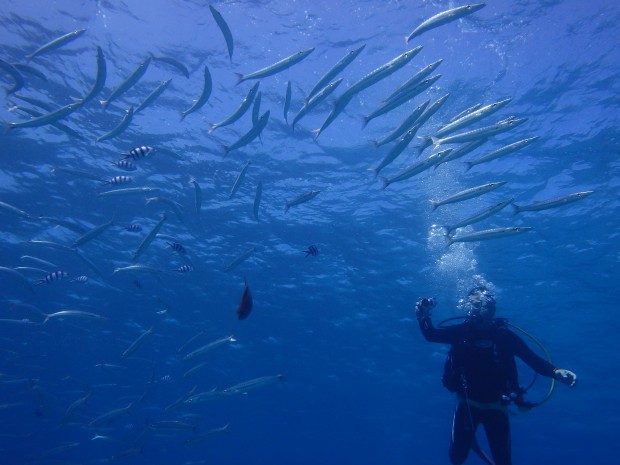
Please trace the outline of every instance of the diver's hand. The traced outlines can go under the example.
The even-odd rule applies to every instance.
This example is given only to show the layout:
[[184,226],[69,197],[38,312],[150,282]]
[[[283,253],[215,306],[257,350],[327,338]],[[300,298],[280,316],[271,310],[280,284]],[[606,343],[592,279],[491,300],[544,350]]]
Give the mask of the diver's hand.
[[563,369],[554,369],[554,378],[559,381],[569,386],[570,387],[574,387],[577,381],[577,375],[569,370]]
[[431,297],[432,298],[419,298],[416,304],[415,313],[416,311],[416,316],[418,320],[429,319],[431,315],[431,311],[436,305],[435,299]]

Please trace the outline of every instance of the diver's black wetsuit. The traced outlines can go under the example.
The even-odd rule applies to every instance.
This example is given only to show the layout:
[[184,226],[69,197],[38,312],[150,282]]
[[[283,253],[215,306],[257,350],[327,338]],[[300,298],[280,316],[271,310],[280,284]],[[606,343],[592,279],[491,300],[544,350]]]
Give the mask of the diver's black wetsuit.
[[449,454],[452,465],[462,464],[466,459],[470,449],[474,445],[475,431],[478,424],[483,424],[496,465],[511,465],[511,453],[509,421],[506,412],[498,407],[503,395],[519,392],[518,375],[514,356],[518,357],[538,373],[550,377],[554,376],[554,367],[548,362],[534,353],[521,338],[507,328],[504,320],[495,320],[490,328],[483,330],[477,328],[470,322],[443,328],[435,328],[429,318],[423,318],[418,322],[423,335],[427,341],[451,344],[451,356],[454,370],[448,370],[444,377],[444,383],[451,383],[445,377],[451,372],[459,379],[453,380],[453,389],[458,395],[459,400],[455,410]]

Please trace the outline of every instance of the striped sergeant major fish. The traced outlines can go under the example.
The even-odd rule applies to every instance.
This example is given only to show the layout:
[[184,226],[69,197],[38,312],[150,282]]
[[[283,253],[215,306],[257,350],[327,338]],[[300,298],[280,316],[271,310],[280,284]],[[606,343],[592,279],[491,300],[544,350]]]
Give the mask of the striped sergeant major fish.
[[484,3],[474,4],[466,5],[441,12],[424,21],[418,26],[405,38],[405,42],[407,43],[416,37],[427,31],[456,20],[475,12],[487,5]]
[[127,159],[120,159],[122,160],[112,161],[111,164],[122,170],[127,171],[134,171],[137,169],[136,165]]
[[51,284],[53,283],[61,280],[68,276],[68,273],[67,273],[63,271],[59,270],[50,273],[38,280],[33,284],[37,285],[46,284]]
[[312,256],[317,256],[319,253],[319,249],[315,246],[317,245],[310,245],[306,250],[302,251],[302,252],[306,254],[305,256],[307,257],[311,255]]
[[133,178],[123,175],[119,175],[108,179],[102,180],[102,184],[109,185],[113,185],[129,183],[133,181]]
[[151,156],[156,150],[156,148],[150,146],[144,145],[145,146],[140,146],[123,153],[123,159],[128,159],[130,158],[134,160],[138,160],[142,158],[147,158]]
[[194,271],[194,267],[190,265],[183,265],[173,270],[174,271],[178,273],[188,273]]
[[138,224],[135,223],[125,226],[125,230],[129,232],[140,232],[142,231],[142,227]]
[[589,190],[591,191],[583,191],[560,196],[545,200],[540,201],[527,205],[520,206],[513,203],[514,210],[514,214],[526,211],[538,211],[557,207],[569,204],[584,198],[592,194],[595,191]]
[[186,254],[186,250],[184,246],[181,244],[177,242],[167,242],[168,246],[176,253],[182,255]]

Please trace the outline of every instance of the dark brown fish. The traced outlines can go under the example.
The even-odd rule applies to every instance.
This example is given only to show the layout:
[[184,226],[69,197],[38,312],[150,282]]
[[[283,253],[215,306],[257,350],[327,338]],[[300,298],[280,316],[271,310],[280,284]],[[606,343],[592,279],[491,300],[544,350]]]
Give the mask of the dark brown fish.
[[247,281],[244,281],[244,287],[242,295],[237,310],[237,315],[239,320],[242,320],[248,317],[252,309],[253,301],[250,289],[248,285],[247,286]]

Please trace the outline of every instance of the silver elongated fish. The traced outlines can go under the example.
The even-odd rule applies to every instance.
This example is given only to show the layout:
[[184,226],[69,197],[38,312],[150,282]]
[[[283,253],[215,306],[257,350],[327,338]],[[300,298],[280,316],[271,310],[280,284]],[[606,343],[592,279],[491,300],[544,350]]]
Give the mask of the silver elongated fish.
[[262,95],[260,91],[259,91],[254,99],[252,110],[252,124],[255,125],[258,123],[260,116],[260,108]]
[[72,247],[76,248],[97,237],[100,235],[113,224],[113,219],[107,222],[93,228],[78,238],[73,242]]
[[161,420],[160,421],[150,422],[148,425],[149,428],[154,429],[183,430],[186,429],[192,430],[190,431],[196,432],[196,425],[181,421],[177,420]]
[[95,82],[92,89],[90,91],[86,96],[80,99],[74,99],[74,101],[79,102],[83,104],[91,100],[97,96],[101,91],[104,87],[107,75],[107,68],[105,58],[101,47],[97,45],[97,53],[96,57],[97,63],[97,72]]
[[85,228],[79,225],[72,222],[60,219],[50,217],[40,216],[35,219],[42,221],[46,221],[69,230],[75,232],[79,234],[83,234],[87,231]]
[[146,199],[146,205],[156,202],[162,203],[166,205],[174,212],[178,219],[182,222],[184,221],[184,216],[182,212],[182,205],[177,202],[167,198],[158,196],[156,197],[151,197]]
[[210,133],[217,129],[217,128],[232,124],[244,115],[251,105],[256,94],[257,93],[260,82],[256,82],[249,91],[242,101],[238,108],[229,116],[222,121],[217,123],[210,124],[209,134]]
[[475,160],[466,163],[467,168],[466,171],[479,164],[493,160],[502,156],[516,151],[536,141],[540,136],[535,136],[533,137],[524,139],[507,145],[490,152]]
[[496,189],[506,184],[506,181],[502,181],[498,182],[493,182],[466,189],[440,200],[432,200],[430,201],[433,206],[433,211],[440,206],[452,203],[460,202],[469,199],[479,196]]
[[227,432],[229,424],[217,428],[213,428],[204,432],[195,435],[191,438],[184,441],[184,445],[189,445],[210,439],[213,435]]
[[311,190],[291,200],[286,202],[285,209],[285,214],[292,206],[296,206],[309,201],[317,196],[321,191],[319,190]]
[[210,10],[213,17],[217,24],[225,39],[229,56],[231,62],[232,60],[234,45],[232,33],[228,25],[219,11],[214,8],[213,6],[209,5]]
[[390,111],[402,105],[430,87],[435,82],[441,77],[441,73],[432,77],[425,79],[414,87],[394,98],[385,102],[381,105],[378,108],[368,115],[363,117],[363,128],[367,125],[369,121]]
[[29,240],[28,243],[56,249],[61,250],[75,252],[75,249],[67,245],[51,241],[41,240]]
[[[83,136],[76,131],[69,127],[59,121],[55,121],[48,124],[63,132],[69,136],[81,140],[86,140]],[[18,110],[30,115],[34,117],[40,117],[44,114],[37,110],[30,108],[24,107],[19,105],[15,105],[8,110],[11,111]]]
[[179,71],[189,80],[189,71],[185,65],[177,60],[173,58],[167,57],[160,57],[156,56],[151,53],[150,55],[152,60],[155,62],[163,63],[168,65],[173,68]]
[[124,267],[118,267],[114,269],[114,273],[133,272],[145,273],[152,274],[157,274],[161,273],[161,270],[153,267],[144,265],[137,264],[135,265],[131,265]]
[[253,206],[253,213],[254,217],[258,222],[259,216],[259,210],[262,194],[262,181],[259,180],[257,184],[256,189]]
[[206,354],[217,348],[221,347],[229,342],[235,342],[236,340],[232,335],[211,342],[185,355],[181,360],[191,360]]
[[448,149],[435,153],[425,159],[417,161],[407,166],[394,176],[390,178],[384,177],[381,178],[383,185],[383,189],[387,188],[390,184],[408,179],[422,172],[439,163],[442,159],[444,157],[449,154],[452,149]]
[[186,400],[195,395],[195,394],[197,390],[197,386],[194,386],[190,391],[182,396],[171,404],[170,404],[162,410],[166,413],[175,410],[185,405]]
[[170,83],[172,79],[165,80],[147,96],[145,100],[135,109],[134,114],[139,113],[143,109],[150,105],[163,93]]
[[202,199],[202,192],[200,186],[197,181],[193,176],[190,176],[189,181],[194,187],[195,195],[195,209],[197,214],[199,215],[201,211]]
[[229,198],[232,198],[234,195],[238,190],[239,189],[247,171],[251,163],[251,160],[248,160],[239,173],[235,181],[230,193]]
[[236,73],[238,77],[238,84],[246,80],[253,79],[259,79],[276,74],[298,63],[308,56],[315,48],[309,48],[295,53],[271,65],[251,73],[246,74]]
[[482,138],[466,143],[460,145],[456,147],[435,167],[437,167],[441,164],[460,158],[476,149],[486,143],[489,140],[486,138]]
[[591,191],[585,191],[573,193],[552,198],[540,201],[527,205],[520,205],[513,204],[515,214],[526,211],[538,211],[562,206],[582,199],[592,194],[595,191],[589,190]]
[[58,266],[53,263],[46,260],[44,260],[40,258],[28,255],[24,255],[19,258],[22,260],[26,260],[33,261],[38,264],[41,265],[48,267],[52,269],[58,269]]
[[422,46],[419,46],[407,51],[381,66],[375,69],[357,81],[348,88],[342,96],[350,97],[364,90],[380,81],[403,67],[408,63],[422,50]]
[[291,126],[293,129],[299,120],[303,117],[310,111],[327,98],[339,85],[343,80],[343,78],[340,78],[330,83],[309,99],[299,111],[294,118],[291,124]]
[[244,261],[248,258],[256,251],[256,247],[251,247],[238,256],[224,268],[224,272],[226,272],[230,271],[235,268]]
[[36,56],[50,51],[58,48],[74,40],[83,34],[87,29],[77,29],[73,31],[63,35],[43,45],[33,52],[24,57],[29,61]]
[[420,83],[428,76],[435,71],[438,66],[443,62],[443,59],[440,59],[432,63],[421,69],[410,78],[402,84],[385,99],[384,102],[388,102],[407,92],[418,85]]
[[224,154],[226,155],[233,150],[240,148],[250,143],[259,136],[267,124],[270,116],[270,110],[267,110],[259,119],[256,125],[252,126],[252,128],[235,142],[229,146],[224,146]]
[[23,275],[20,272],[8,267],[0,266],[0,273],[4,274],[17,281],[28,290],[32,291],[32,286],[29,280]]
[[506,98],[506,99],[483,106],[473,111],[467,113],[442,126],[434,135],[436,138],[440,138],[461,128],[464,126],[471,124],[491,115],[492,114],[498,111],[512,101],[512,98]]
[[419,128],[419,124],[415,124],[412,128],[408,130],[392,149],[387,153],[381,162],[378,166],[374,168],[370,168],[369,171],[373,173],[375,177],[379,174],[381,170],[393,162],[407,147],[415,135]]
[[424,21],[411,32],[405,39],[406,43],[425,32],[432,29],[456,20],[475,12],[487,5],[484,3],[478,3],[476,4],[466,5],[441,12]]
[[234,385],[224,389],[221,391],[223,395],[242,394],[246,393],[250,390],[270,385],[276,383],[284,378],[284,374],[273,375],[260,377],[253,379],[240,383]]
[[68,116],[81,107],[81,103],[72,103],[53,111],[31,119],[26,121],[14,122],[7,122],[6,124],[9,129],[32,127],[38,127],[54,123]]
[[128,412],[133,405],[133,401],[125,407],[114,409],[103,414],[88,423],[88,427],[98,427],[107,425],[124,414]]
[[135,188],[128,188],[118,189],[107,191],[101,192],[96,196],[100,197],[121,196],[129,195],[144,194],[154,193],[159,191],[159,188],[145,187],[139,187]]
[[0,201],[0,210],[4,210],[13,214],[26,218],[32,218],[34,217],[30,214],[14,206],[4,202]]
[[108,319],[101,315],[95,313],[77,310],[62,310],[57,312],[49,314],[44,314],[45,318],[42,324],[46,324],[49,320],[56,319],[70,318],[87,319],[91,319],[101,321],[105,321]]
[[135,251],[132,257],[134,261],[144,252],[155,238],[157,234],[163,225],[167,218],[165,214],[163,214],[161,219],[157,222],[151,230],[145,237],[141,243]]
[[495,228],[484,230],[474,232],[457,236],[451,236],[448,240],[448,246],[456,242],[473,242],[489,240],[502,238],[527,232],[532,230],[532,227],[502,227],[498,228]]
[[62,423],[65,424],[69,422],[73,415],[76,410],[86,404],[91,394],[89,391],[85,396],[81,397],[72,403],[67,409],[63,417]]
[[44,269],[35,267],[21,266],[17,266],[19,267],[14,267],[13,269],[18,272],[26,271],[30,271],[42,274],[48,274],[50,271],[48,269]]
[[149,57],[141,63],[138,66],[131,75],[114,90],[106,100],[101,100],[100,102],[104,109],[114,100],[116,99],[138,82],[145,73],[152,59]]
[[287,83],[283,113],[286,122],[288,125],[288,113],[290,108],[292,92],[291,91],[291,83],[290,79]]
[[186,110],[181,112],[181,121],[188,115],[196,111],[206,104],[211,95],[212,89],[212,78],[209,69],[205,64],[204,73],[204,80],[203,89],[201,94],[199,98],[195,101],[191,107]]
[[457,134],[443,138],[437,138],[434,136],[431,137],[433,143],[436,147],[445,144],[466,142],[478,139],[485,138],[504,132],[508,131],[514,128],[528,120],[528,118],[518,118],[510,117],[495,124],[466,132]]
[[53,111],[53,107],[46,102],[39,99],[24,95],[20,94],[14,94],[10,97],[16,98],[22,101],[29,103],[42,109],[48,112]]
[[152,334],[153,334],[153,327],[152,327],[142,333],[137,339],[133,341],[130,345],[121,355],[121,359],[125,359],[132,355],[140,346],[144,342],[145,338]]
[[205,362],[200,363],[187,370],[182,376],[184,379],[187,378],[198,371],[202,368],[208,364],[209,363],[205,361]]
[[5,88],[5,93],[7,96],[16,92],[24,86],[25,82],[23,76],[15,66],[3,60],[0,60],[0,68],[10,75],[15,82],[13,86],[9,88]]
[[308,95],[306,99],[308,101],[314,96],[327,86],[330,81],[346,68],[349,64],[353,62],[358,55],[362,52],[366,45],[364,44],[359,47],[350,51],[344,56],[325,73],[314,86]]
[[102,135],[97,138],[95,142],[98,142],[106,140],[111,139],[119,135],[126,130],[131,122],[133,117],[134,111],[133,107],[130,107],[127,111],[120,124],[115,128],[109,132]]
[[512,203],[514,199],[509,199],[498,203],[492,206],[479,211],[472,215],[454,224],[444,226],[447,235],[449,235],[455,230],[462,227],[476,223],[491,216],[505,208],[508,205]]
[[202,330],[190,338],[177,349],[177,353],[181,353],[185,351],[186,348],[199,338],[207,332],[204,330]]

